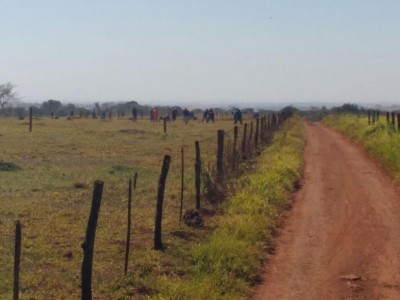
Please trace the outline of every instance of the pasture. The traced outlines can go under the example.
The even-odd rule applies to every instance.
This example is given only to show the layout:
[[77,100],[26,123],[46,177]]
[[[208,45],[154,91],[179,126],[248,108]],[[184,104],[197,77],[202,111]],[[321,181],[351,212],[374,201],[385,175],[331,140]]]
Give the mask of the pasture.
[[[203,229],[193,229],[179,222],[181,166],[181,147],[185,149],[185,176],[184,209],[194,208],[195,198],[194,173],[195,141],[199,139],[203,167],[214,163],[216,156],[217,130],[222,129],[228,132],[226,136],[232,135],[233,123],[231,119],[223,120],[218,118],[215,123],[190,122],[185,126],[181,119],[168,124],[167,135],[163,131],[162,122],[151,123],[147,118],[134,123],[129,118],[108,120],[90,119],[53,119],[43,117],[33,119],[33,132],[29,133],[27,121],[0,117],[0,135],[1,161],[16,164],[21,169],[0,171],[0,229],[1,233],[0,254],[2,268],[0,272],[0,294],[8,299],[12,297],[13,271],[14,222],[20,219],[22,226],[22,252],[21,259],[20,292],[23,299],[74,299],[80,296],[80,271],[83,253],[81,246],[84,239],[88,215],[90,210],[93,183],[97,178],[105,182],[96,236],[93,267],[93,295],[102,299],[118,297],[118,290],[126,284],[123,274],[126,232],[128,180],[137,172],[138,180],[133,196],[131,249],[128,273],[135,282],[135,289],[131,294],[145,297],[152,294],[152,288],[157,289],[155,278],[160,275],[185,276],[185,264],[191,244],[202,240],[213,228],[213,217],[209,216]],[[164,154],[169,154],[172,158],[165,191],[163,227],[163,241],[168,251],[162,252],[152,251],[154,220],[158,179]],[[130,293],[125,287],[121,297]],[[214,206],[209,209],[214,211],[218,208]]]

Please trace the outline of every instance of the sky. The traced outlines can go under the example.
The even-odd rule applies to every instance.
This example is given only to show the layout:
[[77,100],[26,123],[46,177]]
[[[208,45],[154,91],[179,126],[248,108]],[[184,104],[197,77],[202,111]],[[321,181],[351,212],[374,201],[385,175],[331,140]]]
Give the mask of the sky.
[[0,83],[12,82],[20,98],[25,102],[55,99],[65,102],[80,103],[136,100],[142,104],[235,104],[240,105],[269,103],[332,102],[400,103],[400,0],[279,0],[271,1],[246,0],[167,0],[57,0],[0,0],[1,13],[0,26]]

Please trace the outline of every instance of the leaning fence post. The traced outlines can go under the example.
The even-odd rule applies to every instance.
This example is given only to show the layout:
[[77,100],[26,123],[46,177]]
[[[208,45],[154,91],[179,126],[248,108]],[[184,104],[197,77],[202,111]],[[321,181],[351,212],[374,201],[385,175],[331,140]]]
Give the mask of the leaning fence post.
[[222,130],[218,130],[218,140],[217,147],[218,145],[217,152],[217,178],[220,179],[223,177],[223,162],[224,144],[224,131]]
[[181,151],[181,186],[180,203],[180,214],[179,221],[183,220],[182,219],[183,203],[184,184],[184,149],[182,146]]
[[13,294],[13,298],[14,300],[18,300],[19,298],[19,277],[20,265],[21,245],[21,227],[20,222],[18,219],[15,224],[15,239],[14,260],[14,279]]
[[196,198],[196,209],[200,209],[201,204],[200,201],[200,195],[201,175],[201,166],[200,149],[199,142],[197,141],[195,141],[195,148],[196,152],[195,161],[195,178]]
[[164,248],[162,243],[162,239],[161,235],[162,231],[162,218],[163,206],[165,186],[166,180],[168,173],[171,158],[169,155],[165,155],[164,158],[161,173],[159,180],[158,187],[157,201],[156,214],[155,222],[154,243],[154,250],[163,250]]
[[247,123],[244,124],[244,125],[242,141],[242,159],[244,160],[246,157],[246,141],[247,135],[246,137],[247,133]]
[[29,132],[32,132],[32,127],[33,111],[33,107],[30,107],[29,110]]
[[100,207],[104,182],[97,179],[94,184],[94,188],[92,200],[91,209],[88,221],[86,232],[86,237],[84,242],[81,246],[84,252],[83,263],[82,261],[81,277],[82,299],[87,300],[91,300],[92,298],[91,282],[92,274],[92,267],[94,244],[97,223]]

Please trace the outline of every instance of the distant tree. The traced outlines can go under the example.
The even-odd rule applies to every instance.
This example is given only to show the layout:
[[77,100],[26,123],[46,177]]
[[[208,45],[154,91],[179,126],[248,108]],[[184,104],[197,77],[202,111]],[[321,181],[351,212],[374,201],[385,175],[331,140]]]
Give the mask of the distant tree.
[[99,102],[95,102],[94,105],[95,109],[95,113],[98,115],[100,115],[101,111],[101,107]]
[[298,109],[292,106],[287,106],[282,109],[281,110],[280,112],[283,119],[286,119],[291,117],[295,113],[299,110]]
[[332,111],[338,113],[355,113],[355,114],[359,113],[363,111],[363,108],[360,107],[356,104],[346,103],[339,107],[336,107],[332,108]]
[[15,87],[15,85],[9,82],[8,83],[2,84],[0,84],[0,112],[4,111],[4,109],[14,103],[18,101],[17,95],[13,90]]
[[53,114],[57,114],[62,108],[62,104],[60,101],[51,99],[46,101],[41,104],[40,108],[43,114],[48,115]]
[[127,105],[133,107],[134,106],[138,106],[139,105],[137,101],[131,100],[133,101],[130,101],[126,102]]

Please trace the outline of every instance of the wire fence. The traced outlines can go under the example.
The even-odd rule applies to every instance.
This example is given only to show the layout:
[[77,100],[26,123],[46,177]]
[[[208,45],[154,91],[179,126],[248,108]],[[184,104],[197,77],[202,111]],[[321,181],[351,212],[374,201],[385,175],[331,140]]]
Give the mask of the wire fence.
[[[213,136],[195,141],[196,160],[195,164],[196,174],[195,184],[187,188],[196,194],[196,201],[193,209],[188,209],[183,215],[182,208],[183,186],[185,181],[184,166],[184,149],[191,152],[192,148],[184,145],[181,146],[182,166],[181,170],[182,186],[181,194],[180,219],[190,226],[201,225],[202,203],[206,201],[213,203],[223,201],[230,183],[244,172],[246,163],[260,154],[262,149],[270,143],[274,134],[288,117],[278,114],[268,114],[240,126],[236,125],[228,130],[218,130]],[[92,205],[86,231],[86,238],[82,246],[84,253],[84,259],[82,263],[81,278],[82,299],[91,299],[92,295],[91,289],[93,248],[97,223],[97,217],[101,204],[103,181],[96,181],[93,193]],[[157,204],[154,237],[154,249],[163,251],[162,236],[162,223],[163,201],[165,186],[165,180],[168,173],[170,157],[165,155],[158,185]],[[18,219],[15,227],[14,272],[14,284],[13,289],[14,299],[18,299],[20,286],[25,284],[19,280],[21,248],[23,250],[23,242],[21,245],[21,225]],[[130,230],[130,206],[127,210],[128,216],[128,232],[126,246],[124,274],[127,274],[129,258]],[[204,163],[201,158],[200,148],[215,148],[215,159]],[[132,180],[129,180],[129,194],[136,188],[136,180],[137,174],[135,174],[135,186],[132,190]],[[371,118],[374,114],[369,115],[369,122],[374,122]],[[32,121],[28,129],[32,132]],[[32,120],[32,111],[29,118]]]

